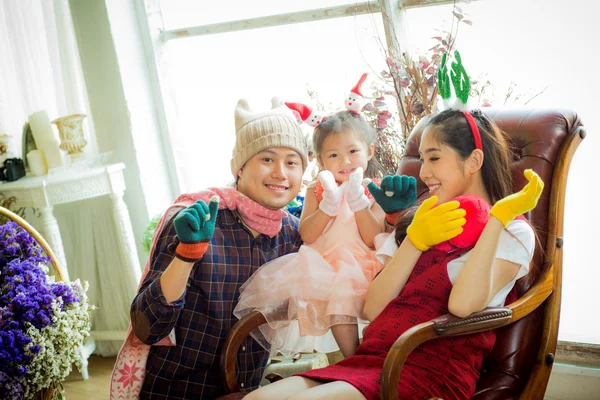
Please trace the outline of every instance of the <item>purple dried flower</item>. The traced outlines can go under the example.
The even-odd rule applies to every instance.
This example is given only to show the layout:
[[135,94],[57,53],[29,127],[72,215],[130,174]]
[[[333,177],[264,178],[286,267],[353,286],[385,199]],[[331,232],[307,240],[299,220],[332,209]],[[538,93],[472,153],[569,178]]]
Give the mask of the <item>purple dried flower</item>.
[[42,249],[30,234],[13,221],[0,226],[0,399],[21,399],[24,393],[24,377],[32,360],[40,351],[40,345],[32,343],[32,339],[26,335],[27,329],[32,326],[38,330],[52,324],[53,313],[52,305],[58,301],[62,308],[81,300],[80,293],[75,293],[69,284],[63,283],[49,283],[45,273],[39,264],[49,264],[50,258],[44,255]]
[[0,226],[0,267],[2,267],[15,258],[27,259],[33,262],[43,263],[47,263],[51,260],[43,254],[43,250],[30,234],[14,222],[9,222]]
[[24,391],[22,385],[19,381],[2,370],[0,370],[0,393],[3,397],[2,398],[10,400],[18,400],[23,398],[23,393]]

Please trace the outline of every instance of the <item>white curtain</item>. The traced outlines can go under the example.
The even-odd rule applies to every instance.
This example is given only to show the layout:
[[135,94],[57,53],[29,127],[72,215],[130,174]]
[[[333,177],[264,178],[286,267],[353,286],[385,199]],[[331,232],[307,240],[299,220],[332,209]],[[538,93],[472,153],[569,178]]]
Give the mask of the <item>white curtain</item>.
[[[98,307],[93,314],[93,330],[102,331],[122,331],[124,335],[130,321],[129,312],[131,302],[137,291],[137,283],[140,278],[140,268],[132,268],[127,257],[123,258],[120,253],[118,239],[114,233],[116,228],[111,212],[111,202],[107,196],[56,207],[55,214],[59,223],[69,270],[70,279],[80,278],[90,283],[88,294],[91,303]],[[106,356],[116,355],[123,341],[96,341],[95,354]]]
[[96,143],[81,69],[69,7],[68,0],[2,0],[0,7],[0,132],[13,136],[16,156],[21,156],[21,132],[29,114],[41,110],[46,110],[51,119],[74,113],[84,113],[89,116],[84,127],[90,143],[83,151],[89,154],[96,153]]
[[[60,116],[77,113],[87,114],[84,130],[89,140],[84,152],[88,155],[97,155],[97,148],[68,0],[0,0],[0,134],[10,134],[13,138],[13,156],[21,157],[22,128],[31,113],[41,110],[46,110],[51,120]],[[126,331],[129,319],[129,305],[136,292],[140,272],[138,265],[128,265],[127,260],[120,259],[108,199],[99,199],[55,208],[65,248],[70,278],[86,280],[90,283],[89,300],[99,308],[94,313],[93,330]],[[117,354],[120,342],[97,342],[96,354],[107,356]],[[31,223],[36,226],[36,220],[32,218]]]

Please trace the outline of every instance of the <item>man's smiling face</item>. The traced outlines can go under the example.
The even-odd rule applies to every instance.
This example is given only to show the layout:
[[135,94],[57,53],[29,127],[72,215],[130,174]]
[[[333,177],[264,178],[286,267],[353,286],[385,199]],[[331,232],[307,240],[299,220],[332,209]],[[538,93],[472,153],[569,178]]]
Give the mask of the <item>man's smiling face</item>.
[[300,192],[303,172],[302,160],[299,154],[290,148],[278,147],[269,148],[258,153],[248,160],[238,173],[237,187],[238,191],[260,204],[271,209],[283,209]]

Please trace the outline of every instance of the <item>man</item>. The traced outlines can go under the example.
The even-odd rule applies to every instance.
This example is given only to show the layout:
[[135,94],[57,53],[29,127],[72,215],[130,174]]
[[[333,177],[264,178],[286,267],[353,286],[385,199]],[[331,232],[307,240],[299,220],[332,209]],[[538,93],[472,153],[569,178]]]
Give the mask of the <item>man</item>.
[[[245,100],[240,100],[235,111],[236,141],[230,167],[236,181],[236,188],[209,189],[194,198],[203,198],[166,221],[152,249],[149,270],[131,307],[132,328],[135,334],[143,343],[151,345],[146,365],[146,373],[140,392],[140,399],[213,399],[223,394],[219,363],[222,345],[230,329],[237,321],[232,312],[238,300],[240,286],[263,264],[277,257],[297,251],[301,243],[296,219],[282,210],[300,191],[303,173],[307,165],[307,150],[305,138],[292,112],[279,99],[273,98],[273,109],[265,112],[252,112]],[[244,391],[258,386],[269,353],[249,337],[243,344],[238,355],[239,385]],[[175,346],[154,345],[169,336],[174,330]],[[207,201],[215,193],[220,199]]]

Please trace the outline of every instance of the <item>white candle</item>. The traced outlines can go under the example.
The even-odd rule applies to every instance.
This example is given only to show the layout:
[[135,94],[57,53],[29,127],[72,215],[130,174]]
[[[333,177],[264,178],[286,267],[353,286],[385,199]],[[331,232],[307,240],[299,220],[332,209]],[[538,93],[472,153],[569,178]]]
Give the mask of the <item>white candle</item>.
[[47,172],[47,168],[43,153],[39,150],[33,150],[26,154],[28,163],[31,173],[35,176],[45,175]]
[[36,144],[37,148],[43,147],[44,143],[56,140],[47,112],[42,110],[34,113],[29,116],[29,120],[32,131]]
[[[60,167],[64,165],[64,159],[58,143],[54,138],[53,140],[44,142],[41,147],[41,149],[44,153],[48,168],[49,169]],[[39,144],[37,148],[40,148]]]

